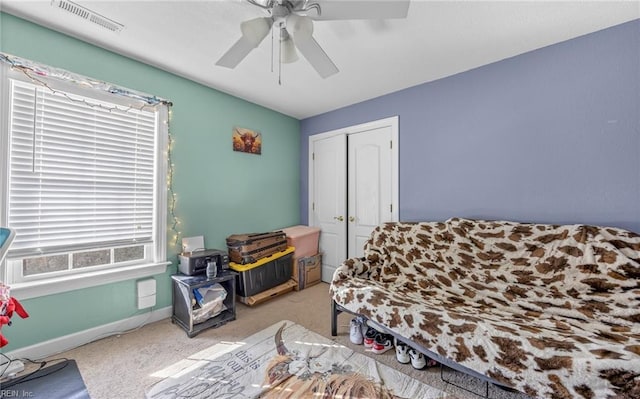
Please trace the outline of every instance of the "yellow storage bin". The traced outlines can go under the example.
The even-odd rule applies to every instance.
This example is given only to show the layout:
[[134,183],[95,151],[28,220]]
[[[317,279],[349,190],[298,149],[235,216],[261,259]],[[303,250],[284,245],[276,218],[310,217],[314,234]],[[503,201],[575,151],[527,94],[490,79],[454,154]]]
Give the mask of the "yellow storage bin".
[[231,269],[239,273],[236,292],[240,297],[248,297],[269,289],[284,283],[291,279],[292,271],[292,261],[295,247],[287,247],[287,249],[261,259],[253,263],[245,264],[244,265],[232,262],[229,265]]

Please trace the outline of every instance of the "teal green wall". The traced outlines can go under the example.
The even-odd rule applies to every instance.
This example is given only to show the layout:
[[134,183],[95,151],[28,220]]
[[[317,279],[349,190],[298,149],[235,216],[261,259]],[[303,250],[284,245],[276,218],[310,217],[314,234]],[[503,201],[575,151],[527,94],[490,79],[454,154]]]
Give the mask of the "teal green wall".
[[[231,234],[274,229],[299,224],[299,152],[300,144],[298,120],[212,89],[4,13],[0,13],[0,51],[168,99],[173,102],[171,133],[174,138],[173,161],[175,168],[174,190],[177,196],[176,214],[181,221],[180,229],[184,236],[203,235],[208,248],[224,248],[224,238]],[[131,280],[22,301],[31,317],[24,320],[17,318],[12,326],[3,328],[2,332],[11,343],[2,350],[9,351],[119,320],[144,312],[136,310],[135,281]],[[234,125],[257,130],[263,134],[262,156],[232,152],[231,136]],[[175,263],[165,274],[155,276],[158,289],[156,309],[171,305],[170,274],[176,271]],[[168,232],[168,259],[175,262],[177,250]]]

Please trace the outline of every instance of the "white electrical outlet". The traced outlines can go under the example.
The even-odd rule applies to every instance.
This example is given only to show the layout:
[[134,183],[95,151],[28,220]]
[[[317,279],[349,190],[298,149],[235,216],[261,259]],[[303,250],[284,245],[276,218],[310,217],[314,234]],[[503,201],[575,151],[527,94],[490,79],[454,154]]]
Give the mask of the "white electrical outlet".
[[144,309],[149,308],[155,306],[156,302],[156,296],[155,294],[150,296],[140,297],[138,299],[137,305],[138,309]]
[[155,306],[156,302],[156,280],[152,278],[145,280],[141,280],[137,282],[137,305],[138,309],[144,309]]

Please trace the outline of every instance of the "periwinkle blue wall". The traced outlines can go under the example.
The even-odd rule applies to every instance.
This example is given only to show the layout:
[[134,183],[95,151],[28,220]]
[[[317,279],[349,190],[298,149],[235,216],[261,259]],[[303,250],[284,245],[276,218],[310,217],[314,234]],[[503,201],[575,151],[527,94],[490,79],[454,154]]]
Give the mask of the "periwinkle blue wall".
[[554,223],[581,223],[616,226],[640,232],[640,19],[442,79],[410,88],[301,121],[301,220],[307,222],[308,154],[308,139],[310,135],[399,114],[400,132],[400,219],[405,221],[424,220],[443,220],[452,216]]

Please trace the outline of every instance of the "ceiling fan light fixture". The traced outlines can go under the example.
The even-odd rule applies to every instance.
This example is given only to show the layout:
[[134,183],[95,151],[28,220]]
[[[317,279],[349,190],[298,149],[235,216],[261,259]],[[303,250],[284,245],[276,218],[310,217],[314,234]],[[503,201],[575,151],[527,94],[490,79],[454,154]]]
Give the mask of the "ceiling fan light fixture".
[[270,18],[259,17],[259,18],[252,19],[241,23],[241,28],[242,34],[245,39],[256,47],[257,47],[266,36],[271,29],[272,21]]
[[[332,0],[323,0],[322,4],[311,0],[245,0],[250,3],[264,9],[269,13],[270,17],[257,18],[241,23],[242,36],[215,64],[229,68],[235,68],[251,51],[257,47],[270,31],[272,48],[271,57],[271,68],[273,72],[274,60],[274,31],[271,27],[275,24],[280,30],[278,66],[280,72],[282,63],[289,63],[298,60],[298,52],[303,56],[322,78],[326,78],[339,72],[337,67],[313,36],[313,20],[366,19],[406,18],[410,0],[358,1]],[[311,10],[315,10],[315,14],[307,15]]]
[[296,36],[307,37],[311,37],[313,33],[313,23],[310,17],[299,15],[293,13],[287,16],[286,23],[287,30],[293,37],[294,41],[296,40]]
[[281,40],[281,63],[293,63],[299,59],[295,46],[291,38],[287,35],[284,39]]

